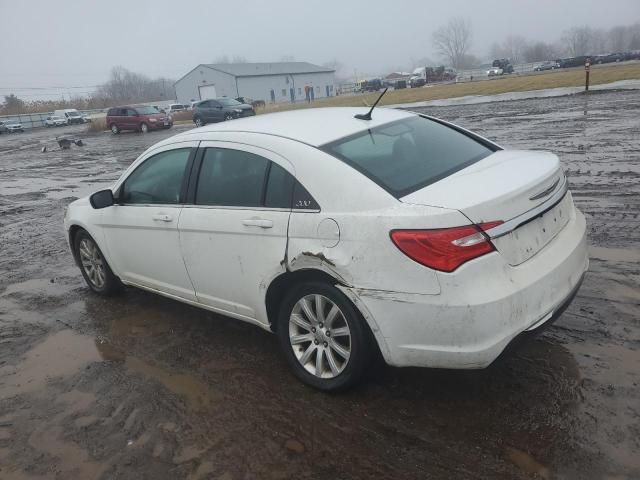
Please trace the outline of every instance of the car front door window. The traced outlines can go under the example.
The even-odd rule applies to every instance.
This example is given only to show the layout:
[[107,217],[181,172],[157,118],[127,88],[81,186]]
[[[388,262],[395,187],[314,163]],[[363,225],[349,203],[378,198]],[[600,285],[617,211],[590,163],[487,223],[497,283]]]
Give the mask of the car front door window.
[[183,148],[160,153],[148,159],[137,168],[125,181],[122,190],[121,201],[126,204],[163,204],[170,205],[179,203],[182,184],[191,149]]

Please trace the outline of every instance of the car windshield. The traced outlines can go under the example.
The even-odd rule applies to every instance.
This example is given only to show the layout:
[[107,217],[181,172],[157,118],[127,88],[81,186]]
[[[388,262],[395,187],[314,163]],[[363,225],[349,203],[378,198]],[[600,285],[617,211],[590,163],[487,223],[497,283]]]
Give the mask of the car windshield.
[[18,123],[17,121],[13,120],[7,120],[6,122],[5,120],[5,125],[17,125]]
[[217,101],[224,106],[234,106],[241,105],[241,103],[233,99],[227,98],[218,98]]
[[79,112],[75,111],[70,111],[66,114],[70,117],[77,117],[81,116]]
[[422,117],[416,117],[387,124],[331,143],[322,147],[324,151],[339,158],[361,172],[397,198],[401,197],[448,176],[472,164],[493,153],[493,149],[470,136],[440,122]]
[[159,113],[159,109],[158,111],[155,107],[149,106],[145,106],[143,107],[136,107],[136,111],[141,115],[146,115],[155,114]]

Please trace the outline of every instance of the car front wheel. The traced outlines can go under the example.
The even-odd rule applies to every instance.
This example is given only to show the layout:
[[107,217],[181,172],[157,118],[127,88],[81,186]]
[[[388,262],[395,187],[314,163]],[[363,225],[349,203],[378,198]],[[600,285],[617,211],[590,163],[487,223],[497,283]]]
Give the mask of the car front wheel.
[[110,295],[118,291],[121,286],[119,279],[114,275],[109,266],[101,251],[91,236],[86,231],[82,230],[76,234],[74,241],[74,250],[84,278],[87,284],[92,291],[105,296]]
[[337,288],[327,283],[310,282],[300,284],[289,293],[282,303],[278,320],[277,331],[281,347],[288,363],[294,373],[302,382],[323,391],[340,391],[355,385],[362,377],[366,366],[371,356],[372,341],[364,320],[352,302]]
[[196,127],[201,127],[205,125],[205,123],[200,117],[196,117],[194,120]]
[[143,122],[140,126],[140,131],[143,133],[148,133],[149,129],[148,125],[147,124]]
[[118,134],[120,131],[119,127],[115,124],[112,124],[110,128],[113,134]]
[[231,114],[227,114],[224,116],[224,120],[227,121],[233,120],[233,116]]

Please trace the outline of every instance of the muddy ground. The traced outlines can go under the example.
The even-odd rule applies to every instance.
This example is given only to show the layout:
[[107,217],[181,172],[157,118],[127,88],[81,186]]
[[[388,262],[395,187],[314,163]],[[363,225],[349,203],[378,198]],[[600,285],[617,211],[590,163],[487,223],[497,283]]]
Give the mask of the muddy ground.
[[112,181],[142,150],[177,130],[146,134],[85,134],[81,126],[65,130],[82,135],[87,146],[66,151],[39,152],[60,130],[0,136],[0,476],[3,480],[64,478],[91,479],[368,479],[535,478],[616,479],[640,477],[640,93],[612,92],[578,96],[422,109],[486,135],[506,147],[548,149],[560,155],[570,178],[576,203],[588,217],[592,264],[579,295],[561,319],[544,335],[482,372],[379,368],[372,379],[347,394],[325,395],[295,382],[279,354],[274,336],[256,328],[140,291],[129,290],[107,301],[89,293],[68,251],[61,223],[67,203]]

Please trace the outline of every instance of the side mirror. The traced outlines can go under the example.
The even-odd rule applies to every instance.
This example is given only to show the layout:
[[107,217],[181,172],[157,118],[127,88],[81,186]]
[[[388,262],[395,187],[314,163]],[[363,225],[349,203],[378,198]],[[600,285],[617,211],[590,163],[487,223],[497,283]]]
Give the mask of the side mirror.
[[113,192],[110,189],[100,190],[101,191],[96,192],[90,196],[90,202],[91,206],[95,209],[100,209],[108,207],[114,204]]

